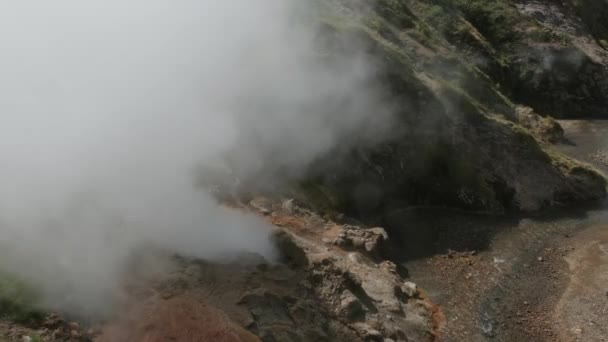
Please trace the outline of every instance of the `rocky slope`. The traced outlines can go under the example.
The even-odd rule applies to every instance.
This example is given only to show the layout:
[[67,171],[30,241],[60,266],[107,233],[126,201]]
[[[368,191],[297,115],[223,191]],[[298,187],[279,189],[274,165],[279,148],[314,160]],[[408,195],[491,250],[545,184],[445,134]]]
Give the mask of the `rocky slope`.
[[425,20],[439,29],[442,35],[476,66],[488,74],[513,100],[530,105],[540,113],[564,118],[593,116],[606,118],[608,95],[608,54],[606,50],[606,19],[608,4],[602,1],[514,1],[502,0],[480,1],[443,0],[439,1],[408,1],[411,8]]
[[[390,232],[404,227],[377,228],[373,223],[390,224],[391,211],[414,206],[447,206],[485,212],[532,211],[602,198],[606,193],[606,182],[598,170],[557,153],[551,144],[563,140],[563,130],[550,116],[606,115],[606,52],[600,40],[601,24],[592,31],[573,8],[546,2],[513,3],[509,1],[317,0],[319,11],[312,20],[321,20],[320,42],[323,58],[329,62],[353,48],[362,49],[378,64],[377,81],[385,86],[399,112],[394,132],[379,144],[332,151],[288,183],[271,189],[257,187],[259,178],[233,180],[226,174],[211,182],[223,202],[266,216],[278,229],[275,236],[287,266],[264,266],[263,262],[246,266],[230,266],[228,275],[211,264],[185,263],[175,279],[169,279],[167,284],[183,284],[167,296],[189,301],[194,298],[227,314],[227,322],[221,323],[219,331],[234,331],[233,325],[244,327],[264,341],[331,341],[335,340],[374,341],[433,341],[442,322],[442,313],[406,278],[407,272],[393,263]],[[551,20],[537,20],[531,10],[537,6],[554,15]],[[265,177],[279,177],[282,170],[262,169]],[[132,336],[144,336],[145,330],[134,331]]]
[[[173,340],[262,341],[434,341],[436,330],[441,323],[441,313],[413,283],[407,281],[406,272],[394,263],[388,231],[402,227],[379,228],[393,210],[416,206],[446,206],[484,212],[531,211],[603,198],[606,194],[606,180],[592,167],[559,154],[550,144],[563,139],[561,127],[551,117],[608,116],[608,55],[607,2],[589,0],[549,1],[470,0],[314,0],[319,9],[312,19],[321,22],[320,42],[323,58],[330,60],[357,46],[378,64],[377,82],[385,86],[399,114],[393,133],[376,145],[334,150],[282,186],[270,189],[256,187],[257,178],[241,179],[235,188],[232,175],[220,175],[211,182],[221,200],[240,210],[254,211],[266,217],[277,229],[275,238],[284,259],[280,265],[270,264],[254,255],[245,257],[246,262],[219,264],[169,257],[173,270],[154,278],[134,282],[124,312],[98,333],[82,333],[64,321],[54,326],[34,325],[35,330],[12,326],[0,331],[11,340],[37,335],[44,340],[158,341]],[[271,178],[282,171],[270,168],[261,171]]]
[[[399,109],[399,122],[393,136],[376,146],[332,153],[312,167],[305,181],[301,181],[295,195],[321,208],[332,208],[359,217],[380,214],[395,207],[422,205],[443,205],[490,212],[531,211],[605,197],[605,181],[594,169],[554,152],[549,143],[561,140],[562,129],[550,116],[606,115],[607,50],[602,45],[601,26],[594,26],[596,31],[586,28],[594,22],[582,21],[574,7],[547,2],[475,1],[379,1],[320,1],[322,20],[325,24],[325,46],[327,55],[344,46],[343,40],[356,40],[379,65],[378,77],[389,90]],[[538,11],[547,13],[542,21],[534,17]]]

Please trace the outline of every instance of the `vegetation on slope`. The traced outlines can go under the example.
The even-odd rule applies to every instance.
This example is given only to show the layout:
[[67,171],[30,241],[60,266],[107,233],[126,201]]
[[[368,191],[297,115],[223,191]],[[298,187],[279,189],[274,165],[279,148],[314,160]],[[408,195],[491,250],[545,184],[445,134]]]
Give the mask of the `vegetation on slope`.
[[441,35],[457,48],[459,54],[466,56],[500,85],[503,92],[517,101],[530,106],[543,115],[552,115],[561,117],[608,116],[608,52],[605,45],[605,20],[608,10],[608,4],[597,1],[572,1],[572,6],[549,1],[529,2],[515,2],[507,0],[429,0],[425,1],[409,0],[408,4],[420,18],[438,29]]
[[26,324],[38,322],[44,318],[43,312],[37,307],[36,302],[39,297],[37,292],[30,286],[11,275],[6,273],[0,272],[0,318]]
[[[389,89],[398,106],[402,125],[391,140],[374,148],[357,150],[344,155],[333,155],[319,162],[299,188],[300,196],[322,209],[342,211],[356,215],[375,215],[395,206],[420,205],[443,205],[496,212],[508,210],[538,210],[546,207],[602,197],[605,193],[605,180],[593,170],[574,161],[583,172],[573,172],[557,161],[563,158],[543,147],[544,143],[561,139],[559,125],[550,118],[541,118],[530,108],[523,117],[519,108],[507,97],[515,91],[500,86],[492,72],[511,67],[511,59],[516,58],[507,47],[523,46],[524,39],[536,41],[556,39],[552,34],[542,35],[543,27],[529,18],[522,16],[511,3],[503,0],[482,1],[438,0],[421,2],[378,0],[371,6],[363,6],[359,1],[341,2],[324,1],[323,19],[334,40],[355,36],[383,66],[378,77]],[[470,60],[468,54],[454,47],[444,39],[446,32],[455,29],[456,37],[472,36],[487,53],[495,58],[497,69],[487,68],[485,72]]]

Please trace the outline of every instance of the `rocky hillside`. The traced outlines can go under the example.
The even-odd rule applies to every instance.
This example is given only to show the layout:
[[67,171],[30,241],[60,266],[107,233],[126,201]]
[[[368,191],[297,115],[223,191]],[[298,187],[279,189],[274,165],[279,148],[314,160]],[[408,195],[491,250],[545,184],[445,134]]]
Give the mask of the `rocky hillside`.
[[529,105],[542,115],[551,115],[562,118],[583,117],[606,117],[608,113],[608,63],[606,19],[608,14],[608,4],[604,1],[512,1],[504,0],[482,1],[442,0],[438,1],[409,1],[408,5],[421,19],[438,29],[439,33],[476,67],[490,76],[503,92],[515,101]]
[[355,40],[380,64],[378,78],[388,88],[399,108],[399,126],[394,136],[376,147],[337,152],[316,164],[295,191],[296,195],[322,209],[333,209],[357,216],[372,216],[395,207],[423,205],[439,205],[494,212],[535,210],[605,197],[605,180],[600,174],[588,166],[565,157],[554,151],[551,144],[562,139],[563,130],[551,117],[606,117],[608,105],[608,55],[605,25],[600,15],[608,6],[600,1],[573,1],[564,4],[548,1],[388,0],[363,1],[324,0],[318,2],[323,27],[324,47],[329,55]]
[[[260,174],[235,182],[233,174],[221,174],[206,185],[212,185],[220,201],[236,210],[254,212],[276,227],[274,237],[282,258],[281,264],[271,264],[257,255],[248,255],[237,262],[215,263],[170,256],[171,271],[152,279],[135,279],[125,294],[128,310],[102,328],[68,322],[30,307],[29,294],[14,282],[0,283],[0,339],[35,341],[154,341],[179,340],[265,341],[435,341],[444,316],[394,259],[394,227],[382,228],[392,210],[423,206],[443,206],[486,213],[527,212],[605,198],[607,182],[602,174],[590,166],[560,154],[553,144],[567,140],[555,118],[608,117],[608,2],[603,0],[525,1],[497,0],[311,0],[317,8],[308,19],[320,22],[319,45],[323,61],[336,64],[343,55],[361,49],[377,65],[376,82],[384,87],[399,117],[391,134],[376,144],[331,151],[280,187],[260,188]],[[280,178],[281,169],[262,169],[265,178]]]

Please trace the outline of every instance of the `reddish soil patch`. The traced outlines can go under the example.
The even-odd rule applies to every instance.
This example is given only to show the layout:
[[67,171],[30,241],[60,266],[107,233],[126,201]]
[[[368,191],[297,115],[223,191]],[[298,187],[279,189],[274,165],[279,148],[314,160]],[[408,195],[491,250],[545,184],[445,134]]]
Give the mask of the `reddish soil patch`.
[[130,310],[119,320],[105,328],[101,336],[97,337],[96,342],[129,342],[133,341],[152,342],[178,341],[183,342],[202,342],[206,341],[229,342],[255,342],[260,341],[257,337],[235,324],[222,312],[195,299],[182,297],[176,297],[166,300],[157,299],[150,303],[138,305]]

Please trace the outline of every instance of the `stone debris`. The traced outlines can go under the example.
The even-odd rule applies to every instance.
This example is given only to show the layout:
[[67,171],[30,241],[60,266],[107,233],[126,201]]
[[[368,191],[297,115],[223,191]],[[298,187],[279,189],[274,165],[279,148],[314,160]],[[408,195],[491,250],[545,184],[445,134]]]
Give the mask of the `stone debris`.
[[380,256],[386,253],[387,242],[388,240],[388,235],[384,229],[379,227],[373,228],[364,228],[346,225],[342,227],[340,232],[333,242],[335,245],[347,250],[355,250],[364,252],[372,256]]
[[[403,275],[408,273],[391,261],[381,259],[388,253],[388,235],[384,228],[376,227],[369,228],[352,224],[342,225],[312,213],[289,200],[275,202],[256,201],[256,207],[272,208],[271,219],[273,223],[280,222],[280,227],[275,236],[282,254],[307,275],[300,285],[314,300],[314,305],[300,298],[287,300],[268,291],[263,295],[250,295],[241,301],[251,310],[255,326],[261,329],[260,333],[278,340],[292,341],[292,338],[280,332],[266,329],[266,322],[279,322],[289,328],[291,334],[306,339],[313,331],[324,336],[335,336],[327,340],[377,341],[389,341],[424,340],[428,335],[432,315],[425,299],[421,298],[416,284],[404,280]],[[332,329],[321,328],[309,319],[323,312],[329,315],[323,319]],[[284,310],[289,313],[277,317]],[[300,318],[293,320],[286,318],[295,316]],[[408,327],[406,335],[403,327]],[[323,340],[317,336],[315,340]]]
[[409,282],[404,282],[404,283],[401,287],[402,290],[408,297],[413,298],[417,296],[419,294],[417,286],[415,283],[411,282],[407,281]]

